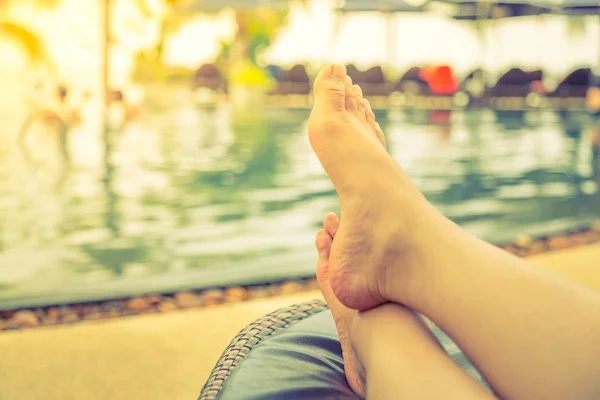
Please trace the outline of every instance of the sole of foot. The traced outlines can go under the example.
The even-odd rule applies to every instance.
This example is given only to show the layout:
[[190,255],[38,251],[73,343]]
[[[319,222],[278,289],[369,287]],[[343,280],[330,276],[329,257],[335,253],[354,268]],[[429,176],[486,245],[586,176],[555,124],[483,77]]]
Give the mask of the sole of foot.
[[321,70],[314,83],[315,103],[309,122],[309,140],[324,169],[332,181],[340,198],[342,217],[335,241],[332,245],[328,278],[333,292],[343,305],[353,309],[365,310],[387,301],[390,274],[397,275],[410,268],[410,254],[413,244],[426,234],[422,227],[428,220],[424,216],[436,213],[405,173],[386,151],[384,135],[368,102],[363,98],[361,89],[353,84],[342,65],[328,65]]
[[[366,393],[365,382],[365,375],[364,370],[354,351],[350,336],[350,332],[352,328],[352,323],[358,312],[345,307],[335,296],[332,290],[329,280],[329,258],[333,239],[326,229],[323,229],[318,232],[316,239],[316,245],[318,253],[317,274],[317,280],[321,291],[332,313],[342,349],[346,378],[351,389],[361,398],[365,398]],[[329,230],[333,227],[330,219]]]

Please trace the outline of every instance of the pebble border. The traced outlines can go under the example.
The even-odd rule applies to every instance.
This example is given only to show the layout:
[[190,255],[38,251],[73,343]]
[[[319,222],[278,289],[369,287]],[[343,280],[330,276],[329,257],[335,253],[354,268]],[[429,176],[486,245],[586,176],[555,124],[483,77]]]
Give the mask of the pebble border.
[[[168,312],[183,309],[211,307],[221,304],[236,303],[244,301],[299,293],[319,289],[315,277],[290,281],[277,282],[266,285],[237,286],[204,290],[178,292],[169,294],[152,294],[121,299],[57,306],[50,306],[26,309],[19,309],[0,311],[0,331],[6,331],[64,324],[71,324],[85,321],[102,320],[133,315]],[[513,242],[499,247],[520,257],[525,257],[600,242],[600,220],[588,228],[536,239],[525,235],[520,236]]]

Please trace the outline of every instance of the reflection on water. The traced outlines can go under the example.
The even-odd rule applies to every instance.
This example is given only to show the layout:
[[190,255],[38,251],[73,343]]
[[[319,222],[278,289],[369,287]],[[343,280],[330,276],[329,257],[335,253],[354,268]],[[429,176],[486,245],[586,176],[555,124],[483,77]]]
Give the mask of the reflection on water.
[[[15,143],[5,139],[0,145],[0,236],[0,305],[69,300],[257,280],[310,274],[314,267],[313,237],[324,213],[338,208],[335,192],[311,151],[306,136],[307,110],[198,108],[183,104],[167,109],[158,108],[131,126],[102,133],[85,126],[71,132],[71,164],[60,163],[51,145],[38,146],[32,153],[15,151]],[[389,112],[377,114],[388,137],[388,148],[433,203],[462,226],[487,240],[502,242],[522,232],[538,233],[561,229],[600,217],[598,151],[593,151],[583,116],[563,116],[546,113],[504,115],[475,111],[466,113]],[[51,142],[51,135],[45,135],[43,143]]]

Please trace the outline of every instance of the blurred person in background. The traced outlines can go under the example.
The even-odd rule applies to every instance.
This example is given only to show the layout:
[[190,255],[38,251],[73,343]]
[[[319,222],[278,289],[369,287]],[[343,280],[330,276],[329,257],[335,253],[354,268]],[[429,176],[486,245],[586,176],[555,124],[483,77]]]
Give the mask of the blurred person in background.
[[122,128],[139,114],[139,109],[128,102],[121,90],[113,90],[109,92],[108,101],[108,123],[113,128],[120,129]]
[[586,105],[589,112],[594,116],[600,115],[600,74],[598,70],[594,70],[590,75],[590,80],[588,89],[586,97]]
[[68,102],[69,89],[64,85],[59,85],[56,89],[55,96],[48,98],[45,97],[42,84],[40,83],[34,87],[34,92],[32,97],[33,109],[25,121],[18,134],[18,141],[21,147],[26,151],[28,147],[28,137],[35,122],[41,122],[45,129],[44,135],[55,134],[58,140],[58,149],[64,162],[69,162],[70,158],[68,150],[68,135],[72,126],[81,120],[79,110],[72,107]]

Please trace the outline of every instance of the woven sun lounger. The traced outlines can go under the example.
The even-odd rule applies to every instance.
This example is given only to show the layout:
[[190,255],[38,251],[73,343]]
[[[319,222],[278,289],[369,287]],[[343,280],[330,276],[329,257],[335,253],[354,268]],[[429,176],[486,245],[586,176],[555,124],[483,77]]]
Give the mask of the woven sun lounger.
[[[277,310],[253,322],[236,335],[221,356],[201,392],[198,400],[229,399],[239,400],[298,399],[332,398],[344,400],[357,399],[348,386],[345,379],[341,349],[332,316],[326,304],[319,299]],[[435,336],[451,358],[469,374],[487,387],[483,378],[452,340],[436,326],[426,321]]]

